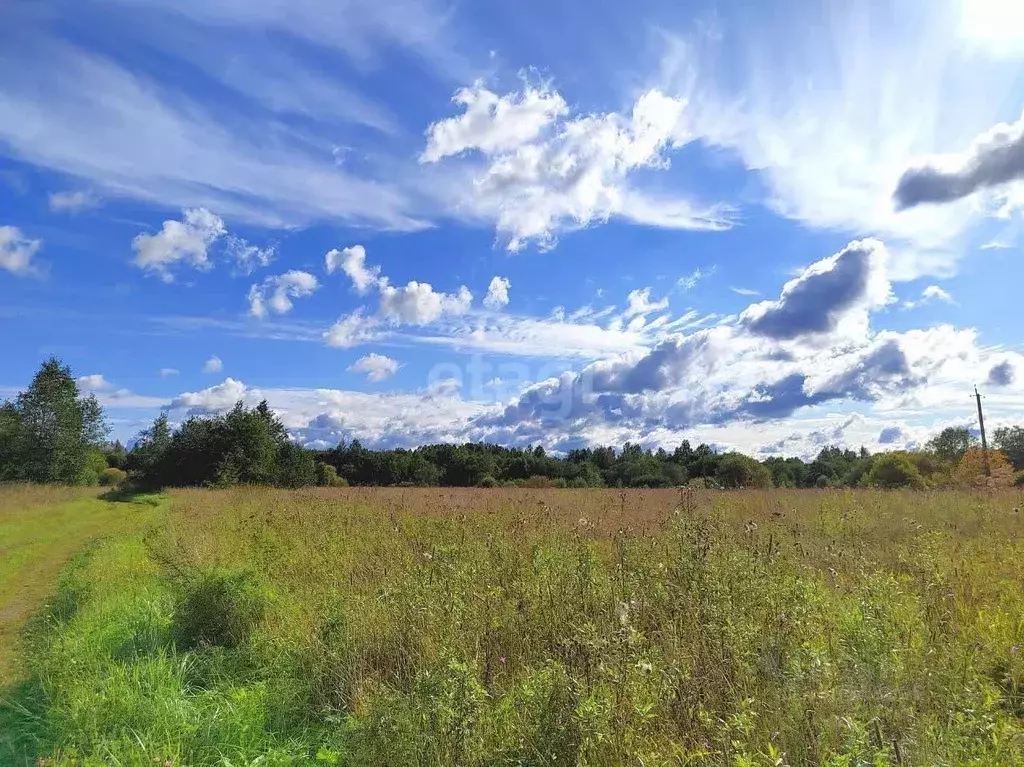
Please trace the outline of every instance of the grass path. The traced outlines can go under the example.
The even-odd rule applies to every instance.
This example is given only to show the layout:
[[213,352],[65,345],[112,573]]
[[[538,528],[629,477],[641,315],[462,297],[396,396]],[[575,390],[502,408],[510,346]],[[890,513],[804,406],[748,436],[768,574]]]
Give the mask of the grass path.
[[34,488],[31,493],[22,488],[0,488],[0,688],[17,681],[24,671],[18,650],[20,634],[27,620],[38,611],[55,589],[63,566],[78,552],[94,540],[135,530],[153,519],[153,506],[105,501],[99,498],[95,489],[85,491],[62,488]]

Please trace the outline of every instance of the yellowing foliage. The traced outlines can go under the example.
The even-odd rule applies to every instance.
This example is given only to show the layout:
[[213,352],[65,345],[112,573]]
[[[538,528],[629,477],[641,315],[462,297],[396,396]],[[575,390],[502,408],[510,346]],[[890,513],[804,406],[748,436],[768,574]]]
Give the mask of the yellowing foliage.
[[999,450],[988,450],[988,456],[990,472],[987,477],[984,470],[984,462],[983,451],[979,448],[970,448],[964,455],[954,469],[953,473],[954,479],[959,485],[970,486],[1008,487],[1013,486],[1014,474],[1012,466],[1003,452]]

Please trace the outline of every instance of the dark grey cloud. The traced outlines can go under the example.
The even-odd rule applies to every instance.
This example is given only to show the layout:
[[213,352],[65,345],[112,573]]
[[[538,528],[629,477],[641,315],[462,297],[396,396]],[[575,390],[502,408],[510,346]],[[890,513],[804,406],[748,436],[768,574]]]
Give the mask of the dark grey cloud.
[[906,436],[902,429],[896,426],[883,428],[881,431],[878,438],[878,443],[884,445],[894,444],[904,440]]
[[1012,384],[1015,379],[1015,369],[1013,365],[1008,359],[995,365],[989,370],[988,377],[988,383],[995,386],[1007,386]]
[[761,302],[748,307],[741,316],[741,324],[751,333],[776,340],[791,340],[807,335],[833,332],[846,312],[858,306],[883,302],[886,296],[870,294],[881,283],[887,295],[888,291],[884,276],[875,272],[884,269],[884,260],[880,257],[883,246],[881,242],[871,239],[852,242],[835,256],[810,266],[798,277],[785,286],[778,300]]
[[956,166],[947,169],[928,164],[909,169],[901,176],[893,195],[896,210],[903,210],[923,204],[947,203],[963,198],[979,190],[993,187],[1024,178],[1024,115],[1020,120],[1012,125],[1000,124],[978,137]]

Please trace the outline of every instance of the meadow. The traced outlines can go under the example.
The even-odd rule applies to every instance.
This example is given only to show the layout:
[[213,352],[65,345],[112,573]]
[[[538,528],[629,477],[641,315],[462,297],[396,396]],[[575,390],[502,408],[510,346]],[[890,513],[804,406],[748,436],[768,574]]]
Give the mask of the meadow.
[[585,490],[356,488],[177,490],[155,498],[96,497],[96,491],[0,489],[0,610],[19,631],[0,633],[0,651],[7,660],[0,712],[0,764],[65,765],[732,765],[1011,765],[1024,763],[1024,527],[1019,492]]

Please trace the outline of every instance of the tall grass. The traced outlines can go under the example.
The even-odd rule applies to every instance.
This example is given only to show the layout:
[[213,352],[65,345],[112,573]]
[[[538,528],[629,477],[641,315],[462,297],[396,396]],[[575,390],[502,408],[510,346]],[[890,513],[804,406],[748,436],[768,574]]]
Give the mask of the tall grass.
[[59,605],[34,635],[32,682],[18,693],[11,757],[70,764],[609,765],[998,765],[1024,762],[1024,547],[1016,495],[842,492],[740,493],[696,496],[668,491],[455,491],[324,489],[298,492],[255,490],[177,492],[158,532],[109,540],[64,580]]

